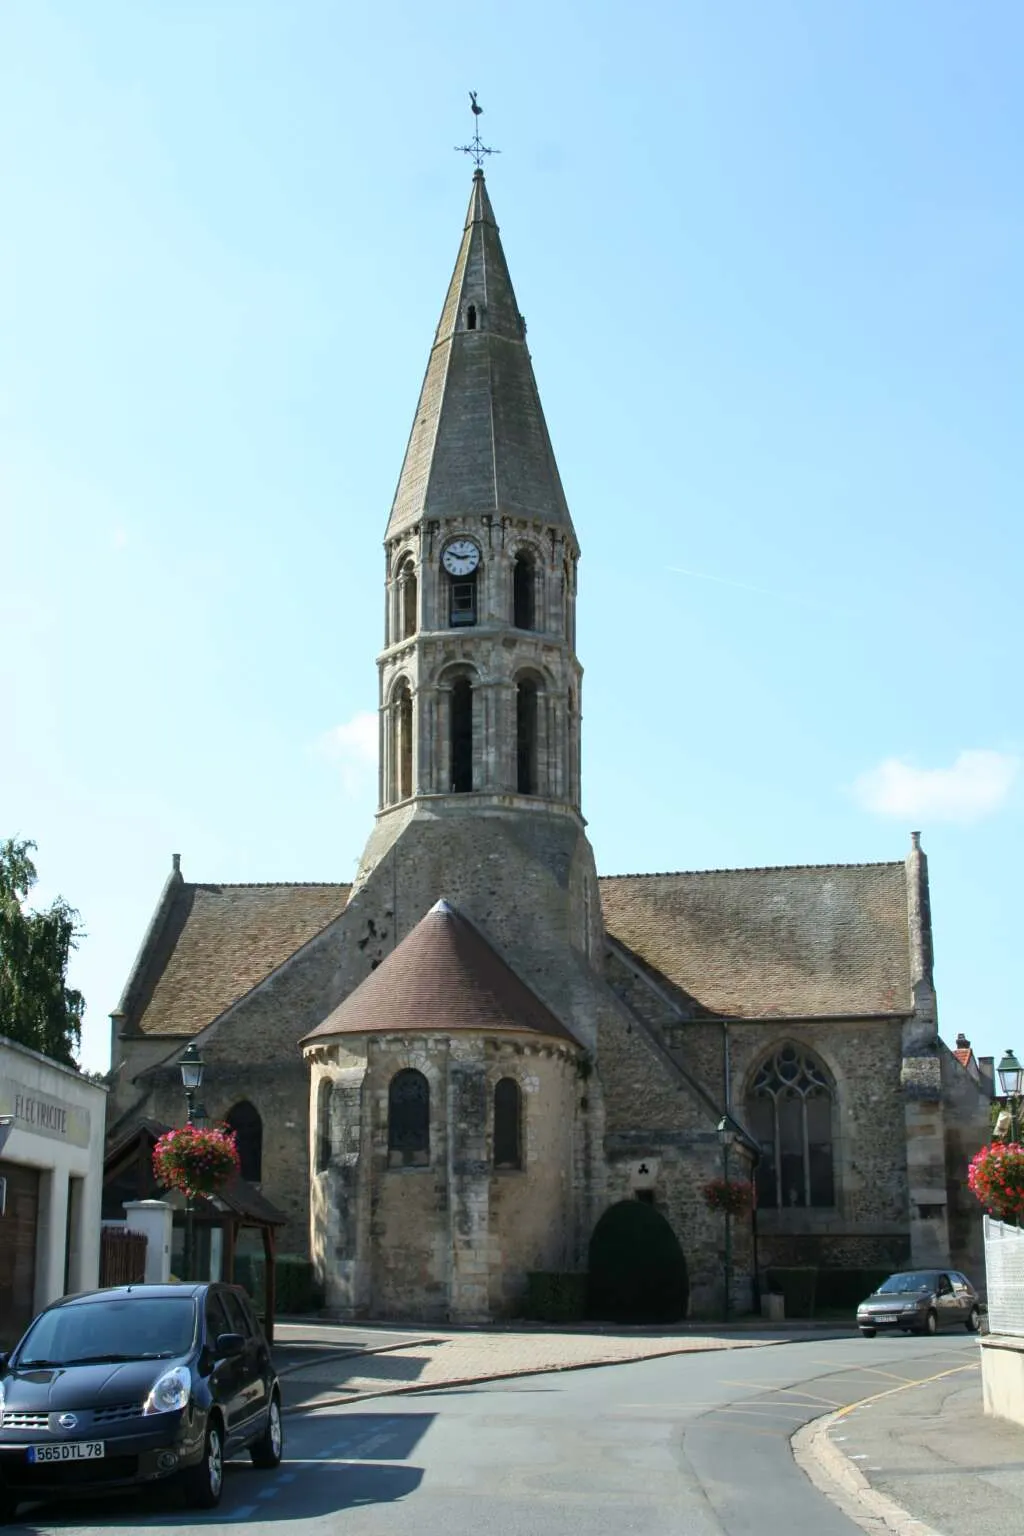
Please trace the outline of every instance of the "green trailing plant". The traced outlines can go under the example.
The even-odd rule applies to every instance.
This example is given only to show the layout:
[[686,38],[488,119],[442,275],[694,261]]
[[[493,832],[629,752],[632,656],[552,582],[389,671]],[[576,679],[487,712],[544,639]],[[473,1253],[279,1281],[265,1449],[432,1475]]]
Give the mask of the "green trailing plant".
[[74,1066],[85,1006],[81,991],[67,987],[66,976],[71,953],[81,935],[77,913],[59,896],[45,911],[31,911],[25,903],[38,878],[31,855],[36,849],[34,842],[9,839],[0,844],[0,1034],[67,1065]]
[[168,1131],[155,1143],[152,1160],[155,1178],[162,1187],[175,1189],[188,1197],[215,1194],[239,1172],[240,1164],[234,1132],[224,1127],[201,1128],[188,1124]]

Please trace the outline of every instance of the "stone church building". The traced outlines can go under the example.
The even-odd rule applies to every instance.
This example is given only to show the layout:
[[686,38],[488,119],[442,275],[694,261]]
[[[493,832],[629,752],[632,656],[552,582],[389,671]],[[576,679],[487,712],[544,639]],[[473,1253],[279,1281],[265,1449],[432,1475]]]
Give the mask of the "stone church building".
[[837,1268],[908,1263],[976,1265],[979,1222],[962,1188],[967,1158],[986,1137],[991,1078],[967,1067],[938,1037],[926,860],[915,832],[905,857],[887,863],[599,876],[581,812],[581,668],[575,648],[579,547],[541,407],[526,338],[483,175],[478,171],[386,531],[386,630],[379,658],[380,806],[353,884],[226,885],[185,880],[177,855],[112,1022],[112,1135],[142,1119],[181,1120],[180,1052],[193,1039],[206,1058],[205,1109],[239,1128],[244,1171],[290,1219],[281,1248],[314,1257],[330,1306],[344,1315],[473,1321],[517,1312],[531,1271],[584,1272],[594,1229],[624,1202],[643,1201],[672,1229],[686,1259],[691,1312],[709,1314],[723,1306],[725,1217],[709,1208],[703,1189],[724,1170],[757,1186],[757,1214],[731,1218],[731,1303],[749,1306],[757,1269],[795,1263]]

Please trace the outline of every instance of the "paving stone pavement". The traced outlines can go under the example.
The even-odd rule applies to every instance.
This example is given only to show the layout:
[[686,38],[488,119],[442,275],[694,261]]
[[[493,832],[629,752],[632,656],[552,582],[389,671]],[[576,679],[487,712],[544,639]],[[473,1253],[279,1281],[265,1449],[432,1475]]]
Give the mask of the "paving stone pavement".
[[338,1329],[332,1338],[331,1331],[321,1328],[305,1355],[301,1333],[280,1329],[278,1354],[286,1412],[294,1412],[374,1394],[417,1390],[553,1370],[576,1369],[698,1351],[758,1348],[781,1342],[791,1335],[772,1333],[707,1334],[647,1331],[633,1334],[502,1330],[498,1331],[410,1331],[376,1336],[365,1331]]

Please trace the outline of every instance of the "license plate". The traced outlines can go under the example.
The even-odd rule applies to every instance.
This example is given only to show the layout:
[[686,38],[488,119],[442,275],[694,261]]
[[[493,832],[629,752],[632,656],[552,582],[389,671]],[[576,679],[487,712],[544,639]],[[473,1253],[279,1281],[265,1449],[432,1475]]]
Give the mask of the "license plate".
[[879,1323],[893,1323],[897,1321],[897,1314],[876,1314],[872,1321]]
[[103,1458],[105,1454],[105,1442],[57,1442],[30,1446],[27,1451],[27,1459],[29,1463],[62,1463]]

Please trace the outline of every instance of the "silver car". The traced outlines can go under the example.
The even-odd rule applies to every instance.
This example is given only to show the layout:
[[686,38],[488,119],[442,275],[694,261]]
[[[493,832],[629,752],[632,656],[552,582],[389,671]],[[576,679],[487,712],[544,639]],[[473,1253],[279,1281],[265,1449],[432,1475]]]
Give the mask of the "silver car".
[[893,1274],[857,1308],[857,1325],[864,1337],[873,1337],[879,1331],[934,1334],[942,1329],[963,1327],[972,1334],[979,1331],[981,1319],[981,1302],[973,1286],[962,1273],[952,1270],[915,1270]]

